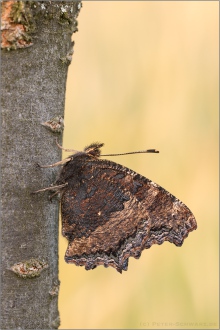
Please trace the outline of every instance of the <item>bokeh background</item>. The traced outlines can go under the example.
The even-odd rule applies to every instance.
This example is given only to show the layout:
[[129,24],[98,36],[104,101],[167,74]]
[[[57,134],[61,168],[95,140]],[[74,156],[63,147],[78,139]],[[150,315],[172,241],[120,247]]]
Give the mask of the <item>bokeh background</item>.
[[83,268],[65,264],[64,256],[67,245],[67,240],[60,235],[60,278],[61,282],[59,306],[61,319],[60,329],[141,328],[157,329],[218,328],[218,193],[218,50],[219,3],[214,1],[157,1],[124,1],[120,2],[88,1],[84,3],[78,19],[80,29],[73,37],[75,44],[73,60],[69,68],[67,88],[64,138],[63,147],[80,150],[90,143],[96,141],[105,142],[103,153],[113,153],[152,148],[160,150],[159,154],[145,154],[108,158],[129,167],[156,182],[183,201],[192,211],[197,219],[198,229],[190,234],[180,249],[166,241],[161,247],[155,245],[143,252],[139,260],[130,257],[128,270],[121,275],[112,268],[99,267],[88,272]]

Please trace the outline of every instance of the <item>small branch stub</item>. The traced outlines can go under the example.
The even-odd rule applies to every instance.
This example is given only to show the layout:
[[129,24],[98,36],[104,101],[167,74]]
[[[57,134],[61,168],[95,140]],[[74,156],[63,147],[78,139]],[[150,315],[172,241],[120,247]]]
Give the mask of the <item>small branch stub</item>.
[[73,49],[74,45],[74,41],[72,41],[71,46],[68,52],[67,52],[66,56],[60,58],[60,61],[61,59],[62,63],[65,63],[69,65],[70,64],[72,60],[72,56],[74,53],[74,47]]
[[54,284],[50,291],[49,292],[49,293],[52,297],[57,296],[58,296],[60,284],[60,281],[55,283]]
[[17,263],[13,265],[10,269],[12,271],[18,276],[24,278],[24,279],[37,277],[40,276],[41,271],[44,269],[48,268],[48,264],[46,262],[36,259],[32,258],[32,259]]
[[62,116],[57,116],[53,118],[52,119],[47,121],[43,123],[40,124],[42,125],[51,131],[55,133],[61,133],[63,131],[64,127],[64,120]]
[[58,328],[60,325],[60,317],[59,316],[54,320],[52,321],[50,325],[52,329],[58,329]]

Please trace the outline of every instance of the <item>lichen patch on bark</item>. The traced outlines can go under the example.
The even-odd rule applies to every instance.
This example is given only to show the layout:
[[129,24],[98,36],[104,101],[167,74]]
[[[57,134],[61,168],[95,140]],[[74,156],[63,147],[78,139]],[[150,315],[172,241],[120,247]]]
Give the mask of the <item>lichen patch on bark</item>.
[[29,9],[23,1],[7,1],[2,3],[1,8],[1,48],[9,50],[28,47],[32,45],[32,39],[30,35],[30,31],[29,27],[30,21],[30,16],[29,18],[30,13]]

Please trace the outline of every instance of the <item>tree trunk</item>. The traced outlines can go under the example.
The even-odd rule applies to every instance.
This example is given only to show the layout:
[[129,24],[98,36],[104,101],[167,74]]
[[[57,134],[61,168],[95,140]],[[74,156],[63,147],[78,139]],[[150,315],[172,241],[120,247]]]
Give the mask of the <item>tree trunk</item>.
[[61,151],[56,147],[55,138],[62,144],[62,118],[64,114],[65,92],[68,66],[71,61],[73,43],[71,39],[72,33],[77,31],[77,18],[81,5],[79,1],[4,1],[1,6],[2,42],[1,62],[2,92],[1,104],[2,108],[1,121],[1,172],[2,178],[1,201],[2,212],[1,237],[1,280],[2,284],[1,309],[1,329],[56,329],[59,325],[59,315],[57,306],[58,298],[58,224],[59,204],[58,200],[49,201],[48,193],[33,195],[31,193],[43,187],[49,186],[55,181],[57,169],[41,170],[35,163],[48,164],[61,160]]

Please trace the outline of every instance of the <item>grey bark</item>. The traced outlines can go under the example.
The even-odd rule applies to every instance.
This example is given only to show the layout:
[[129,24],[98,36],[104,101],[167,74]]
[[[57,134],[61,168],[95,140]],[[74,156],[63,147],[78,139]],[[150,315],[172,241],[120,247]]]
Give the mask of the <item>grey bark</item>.
[[[55,145],[55,137],[62,145],[62,133],[53,132],[45,128],[42,123],[58,115],[63,117],[64,111],[66,81],[68,66],[71,59],[71,34],[76,31],[76,18],[80,9],[80,3],[73,1],[38,1],[26,2],[18,1],[11,17],[15,23],[25,23],[24,43],[19,41],[10,41],[8,47],[3,47],[1,54],[1,163],[1,272],[1,329],[55,329],[59,327],[58,299],[57,291],[58,285],[58,224],[59,202],[55,200],[50,202],[47,192],[34,195],[30,193],[44,187],[49,186],[56,180],[57,169],[40,169],[35,163],[48,164],[61,160],[61,150]],[[18,266],[21,277],[17,276],[12,270],[12,266],[20,262],[25,263]],[[37,261],[46,266],[42,272],[38,271]],[[25,266],[29,271],[29,277],[25,276]],[[30,259],[36,263],[30,267]]]

